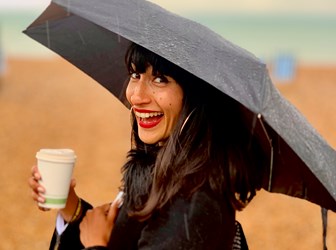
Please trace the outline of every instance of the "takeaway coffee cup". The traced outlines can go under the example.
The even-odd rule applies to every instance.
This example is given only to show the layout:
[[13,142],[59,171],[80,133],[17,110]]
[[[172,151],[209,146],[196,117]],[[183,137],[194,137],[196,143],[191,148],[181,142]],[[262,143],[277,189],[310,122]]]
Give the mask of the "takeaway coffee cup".
[[39,182],[46,190],[44,194],[45,199],[45,203],[39,203],[39,207],[52,208],[64,208],[66,204],[73,170],[76,159],[76,156],[73,150],[69,149],[40,149],[36,154],[37,162],[37,166],[41,176],[41,180]]

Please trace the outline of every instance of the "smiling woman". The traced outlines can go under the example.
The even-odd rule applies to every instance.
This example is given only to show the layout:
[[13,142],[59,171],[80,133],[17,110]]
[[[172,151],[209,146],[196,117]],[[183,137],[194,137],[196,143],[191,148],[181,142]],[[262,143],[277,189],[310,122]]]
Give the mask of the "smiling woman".
[[[67,249],[130,249],[246,249],[247,245],[240,225],[235,220],[235,211],[243,209],[254,197],[257,189],[261,188],[262,173],[265,162],[259,142],[244,124],[239,104],[198,78],[145,48],[133,43],[126,52],[126,66],[129,71],[129,81],[125,94],[132,107],[132,147],[128,154],[128,159],[123,167],[122,194],[123,205],[119,199],[110,205],[106,205],[90,210],[91,205],[78,197],[72,185],[66,207],[59,212],[56,229],[51,244],[51,248]],[[45,188],[36,182],[41,178],[35,167],[30,184],[34,192],[34,199],[43,203],[44,197],[40,192]],[[221,114],[231,119],[218,118],[218,107],[221,107]]]

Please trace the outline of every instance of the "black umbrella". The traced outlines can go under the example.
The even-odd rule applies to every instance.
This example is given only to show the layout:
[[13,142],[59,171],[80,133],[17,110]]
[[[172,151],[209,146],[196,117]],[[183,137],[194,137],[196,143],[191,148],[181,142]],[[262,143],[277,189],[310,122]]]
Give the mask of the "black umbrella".
[[237,101],[248,110],[246,114],[252,129],[263,140],[270,159],[270,166],[265,176],[264,188],[271,192],[283,193],[288,195],[305,199],[336,212],[336,153],[294,107],[283,98],[271,82],[265,65],[248,52],[231,43],[202,25],[169,12],[152,3],[140,0],[54,0],[39,18],[23,32],[63,57],[97,81],[122,101],[124,84],[128,74],[124,64],[125,52],[131,42],[135,42],[174,63],[210,84]]

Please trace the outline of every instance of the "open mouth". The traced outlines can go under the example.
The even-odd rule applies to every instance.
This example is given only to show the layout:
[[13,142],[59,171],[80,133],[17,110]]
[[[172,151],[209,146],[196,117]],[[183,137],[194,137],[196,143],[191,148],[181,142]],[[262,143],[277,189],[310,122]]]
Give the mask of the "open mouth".
[[159,124],[163,117],[163,113],[161,112],[144,112],[134,111],[135,115],[136,115],[139,126],[143,127],[144,128],[150,128],[154,127],[158,124]]

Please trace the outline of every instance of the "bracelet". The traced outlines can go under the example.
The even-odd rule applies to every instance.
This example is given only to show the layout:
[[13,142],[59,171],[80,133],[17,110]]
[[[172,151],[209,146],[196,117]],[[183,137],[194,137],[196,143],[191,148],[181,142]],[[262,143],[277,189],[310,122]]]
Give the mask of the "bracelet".
[[82,210],[82,203],[80,198],[79,197],[77,207],[75,212],[72,218],[69,223],[72,223],[76,221],[80,217]]

